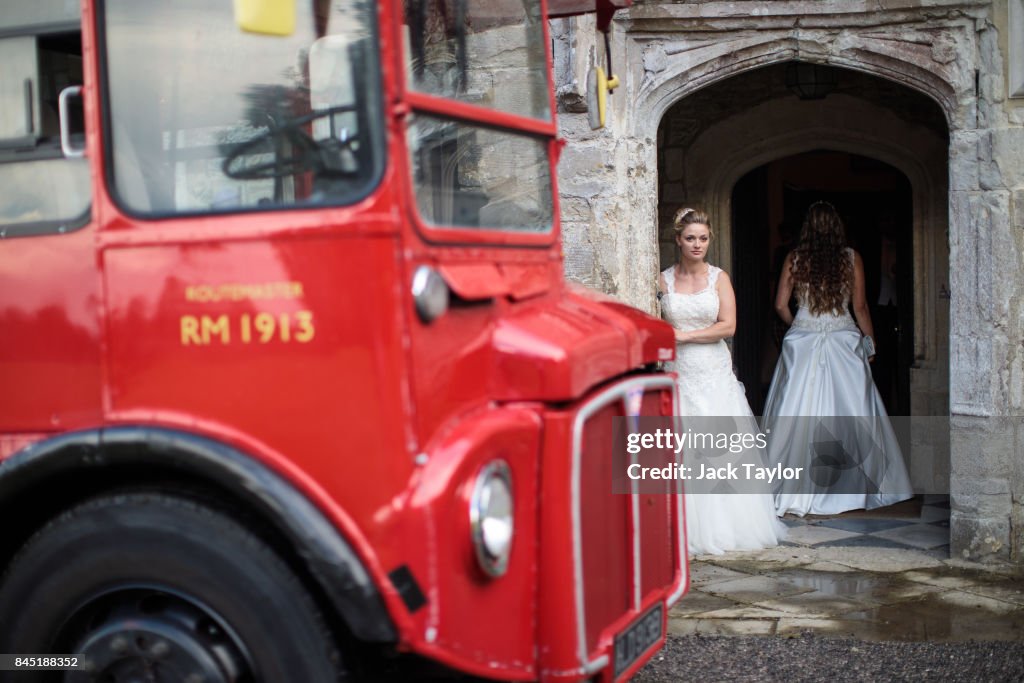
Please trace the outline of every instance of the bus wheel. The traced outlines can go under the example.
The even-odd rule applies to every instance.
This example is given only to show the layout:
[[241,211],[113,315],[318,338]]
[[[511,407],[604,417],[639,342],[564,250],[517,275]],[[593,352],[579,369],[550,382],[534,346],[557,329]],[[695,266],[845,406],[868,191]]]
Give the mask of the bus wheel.
[[125,681],[239,683],[345,680],[339,650],[309,594],[285,563],[263,542],[226,515],[184,499],[157,493],[124,493],[90,500],[58,516],[26,543],[14,559],[0,587],[0,652],[79,655],[79,670],[66,673],[64,681]]

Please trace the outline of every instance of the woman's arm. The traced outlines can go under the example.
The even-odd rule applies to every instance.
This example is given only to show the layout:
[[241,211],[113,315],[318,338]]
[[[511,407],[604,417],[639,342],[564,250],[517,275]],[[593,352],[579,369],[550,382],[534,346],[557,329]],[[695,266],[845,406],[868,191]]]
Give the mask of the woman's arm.
[[656,288],[657,292],[656,297],[656,303],[658,314],[661,318],[665,317],[664,307],[662,303],[663,297],[667,293],[668,289],[664,274],[659,274],[657,280],[657,284]]
[[864,268],[860,255],[854,250],[854,279],[852,297],[853,311],[858,326],[863,334],[870,337],[874,340],[873,328],[868,307],[866,301]]
[[723,270],[718,276],[716,287],[719,299],[719,312],[717,321],[711,326],[699,330],[684,332],[676,330],[675,334],[677,341],[688,343],[711,343],[734,336],[736,327],[736,308],[734,291],[729,276]]
[[791,251],[786,257],[783,264],[775,300],[775,311],[787,326],[793,322],[793,316],[788,305],[792,295],[793,286],[792,267],[793,254]]

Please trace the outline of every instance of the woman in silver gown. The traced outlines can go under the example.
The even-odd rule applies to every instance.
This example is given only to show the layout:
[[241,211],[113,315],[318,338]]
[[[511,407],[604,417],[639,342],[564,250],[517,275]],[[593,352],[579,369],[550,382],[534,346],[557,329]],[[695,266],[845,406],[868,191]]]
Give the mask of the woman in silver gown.
[[[784,338],[781,355],[775,369],[764,412],[763,430],[768,434],[767,455],[769,464],[802,469],[799,478],[784,480],[775,489],[776,513],[829,515],[853,509],[881,507],[910,498],[913,493],[902,454],[880,396],[874,384],[869,365],[874,356],[873,330],[866,302],[863,265],[859,254],[846,246],[844,226],[833,205],[818,201],[808,209],[798,246],[785,258],[775,303],[776,312],[790,327]],[[789,300],[795,292],[799,307],[795,317],[790,313]],[[852,299],[854,318],[848,311]]]

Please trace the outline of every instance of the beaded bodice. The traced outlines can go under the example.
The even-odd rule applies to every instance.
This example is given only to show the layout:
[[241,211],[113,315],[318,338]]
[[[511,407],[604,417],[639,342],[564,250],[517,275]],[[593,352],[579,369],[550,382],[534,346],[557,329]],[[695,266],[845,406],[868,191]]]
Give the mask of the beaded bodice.
[[718,320],[719,302],[716,285],[721,269],[708,265],[707,285],[700,291],[693,293],[677,293],[674,289],[676,266],[672,266],[664,271],[665,294],[661,302],[663,316],[668,323],[682,331],[692,331],[709,327]]

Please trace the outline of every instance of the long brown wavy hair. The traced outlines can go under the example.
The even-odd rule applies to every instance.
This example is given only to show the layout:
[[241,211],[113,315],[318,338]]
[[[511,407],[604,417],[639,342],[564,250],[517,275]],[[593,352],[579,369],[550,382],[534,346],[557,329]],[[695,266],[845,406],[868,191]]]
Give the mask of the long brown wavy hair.
[[796,290],[813,314],[839,313],[843,311],[853,283],[853,265],[848,253],[844,226],[835,208],[830,203],[818,201],[809,207],[803,225],[799,243],[795,250],[792,265],[792,274]]

